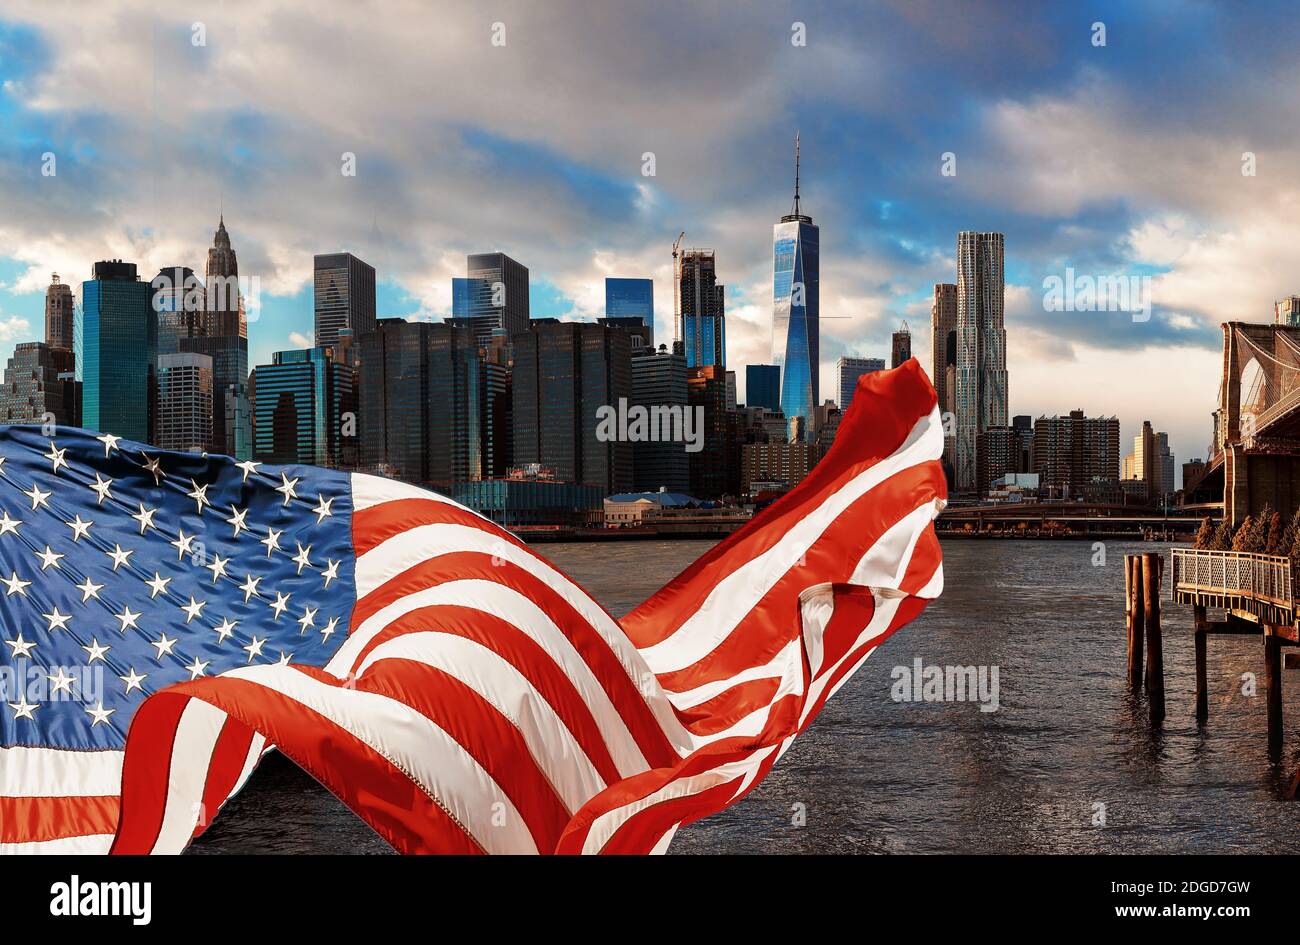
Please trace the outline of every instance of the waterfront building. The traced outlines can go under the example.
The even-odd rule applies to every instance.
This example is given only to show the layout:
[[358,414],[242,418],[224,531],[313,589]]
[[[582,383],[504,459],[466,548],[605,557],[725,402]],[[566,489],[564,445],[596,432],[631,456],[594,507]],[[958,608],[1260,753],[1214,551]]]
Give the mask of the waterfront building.
[[862,376],[885,368],[884,359],[842,356],[836,362],[836,387],[838,394],[838,404],[842,410],[847,410],[851,402],[859,380]]
[[503,252],[467,255],[467,277],[453,279],[452,315],[455,323],[469,326],[479,347],[488,347],[494,329],[505,329],[508,337],[528,330],[530,319],[529,290],[529,270]]
[[777,365],[757,364],[746,365],[746,405],[752,407],[761,407],[773,412],[780,411],[780,369]]
[[912,357],[911,336],[910,329],[906,321],[903,321],[901,327],[892,334],[891,355],[891,368],[896,368]]
[[481,421],[480,425],[482,474],[483,478],[496,478],[504,476],[513,463],[513,373],[508,363],[485,359],[480,366],[480,407]]
[[600,523],[602,516],[602,501],[606,493],[597,485],[560,481],[516,468],[505,478],[488,479],[453,484],[445,494],[506,528],[546,526],[584,527]]
[[1029,473],[1032,469],[1033,419],[1030,415],[1018,415],[1012,418],[1012,428],[1016,435],[1019,442],[1012,446],[1018,452],[1014,460],[1014,468],[1008,471],[1018,473]]
[[1019,466],[1021,441],[1020,432],[1011,427],[990,427],[979,434],[977,455],[978,459],[977,488],[982,494],[990,489],[993,482],[1002,478],[1009,474],[1020,472]]
[[959,491],[979,489],[978,435],[990,427],[1005,427],[1008,421],[1008,375],[1006,367],[1006,338],[1004,324],[1004,238],[1002,233],[962,231],[958,236],[957,337],[955,479]]
[[337,343],[340,329],[351,328],[357,338],[374,330],[376,318],[376,281],[374,268],[349,252],[318,255],[314,256],[314,343],[319,348],[331,348]]
[[45,300],[45,342],[51,349],[74,350],[75,318],[75,304],[73,292],[70,286],[61,282],[57,273],[54,273],[47,289]]
[[4,371],[3,385],[0,389],[0,423],[43,423],[48,419],[59,425],[79,426],[78,409],[78,396],[73,350],[54,347],[44,342],[24,342],[16,345]]
[[727,440],[726,370],[718,365],[687,368],[687,387],[688,405],[697,418],[703,418],[702,450],[688,454],[690,493],[707,500],[720,498],[726,493],[729,480]]
[[801,213],[799,187],[799,139],[796,135],[794,200],[791,213],[783,216],[773,229],[773,363],[780,367],[782,374],[781,410],[789,420],[803,419],[802,429],[811,437],[813,429],[812,415],[819,398],[820,339],[819,334],[819,230],[810,216]]
[[1056,497],[1079,495],[1088,483],[1095,481],[1117,480],[1120,468],[1120,425],[1117,417],[1086,418],[1082,410],[1075,410],[1066,415],[1054,417],[1040,416],[1034,426],[1032,453],[1032,472],[1039,474],[1042,487]]
[[157,318],[151,306],[151,285],[140,280],[135,264],[112,260],[95,263],[91,279],[83,282],[80,330],[73,333],[79,345],[74,357],[82,382],[82,424],[90,429],[146,443],[152,442],[156,389]]
[[744,444],[742,448],[742,489],[748,495],[755,494],[757,485],[767,489],[777,486],[784,490],[792,488],[805,478],[811,466],[811,445],[805,441]]
[[683,511],[700,508],[701,503],[688,494],[660,490],[612,495],[603,500],[604,523],[606,527],[633,527],[657,520],[674,511]]
[[514,354],[512,385],[513,433],[513,460],[516,465],[535,464],[555,470],[556,480],[598,486],[603,495],[630,490],[633,478],[633,443],[621,438],[601,439],[599,412],[631,397],[632,376],[631,337],[621,329],[593,323],[561,322],[554,319],[533,319],[528,329],[511,337]]
[[356,377],[353,369],[334,360],[332,347],[317,347],[275,352],[271,364],[257,366],[252,377],[253,449],[256,460],[277,463],[298,463],[332,467],[341,466],[345,414],[356,412]]
[[676,264],[675,290],[677,294],[677,339],[682,345],[688,368],[726,365],[725,286],[717,282],[716,255],[712,249],[688,249],[675,256]]
[[[671,417],[675,413],[686,419],[685,413],[689,407],[686,358],[682,354],[671,351],[662,345],[657,351],[631,359],[631,404]],[[672,492],[684,492],[690,486],[690,464],[685,442],[679,439],[639,440],[633,444],[633,489],[653,492],[662,488]]]
[[206,452],[211,441],[213,421],[213,363],[211,358],[201,354],[185,352],[159,355],[157,360],[159,393],[156,426],[156,444],[163,449],[195,453]]
[[[384,318],[377,321],[375,331],[361,337],[358,423],[363,468],[383,467],[395,478],[441,488],[483,477],[483,398],[488,384],[472,331],[467,326],[409,321],[399,318]],[[505,390],[504,378],[494,378],[491,391],[495,397]]]

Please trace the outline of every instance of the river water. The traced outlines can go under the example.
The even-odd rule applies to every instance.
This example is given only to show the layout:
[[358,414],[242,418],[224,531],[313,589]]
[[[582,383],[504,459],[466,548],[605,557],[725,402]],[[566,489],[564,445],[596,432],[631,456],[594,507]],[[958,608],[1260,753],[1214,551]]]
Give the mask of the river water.
[[[678,831],[672,853],[806,853],[963,852],[973,853],[1290,852],[1300,851],[1300,805],[1282,799],[1290,776],[1300,764],[1300,672],[1284,670],[1286,742],[1281,766],[1267,763],[1263,653],[1259,637],[1211,637],[1209,647],[1210,720],[1202,730],[1194,722],[1194,671],[1190,608],[1164,602],[1167,720],[1157,733],[1146,722],[1146,705],[1126,692],[1122,555],[1170,547],[1108,542],[1105,565],[1096,565],[1091,542],[953,539],[944,542],[946,587],[942,598],[880,648],[836,696],[761,785],[737,806]],[[338,801],[287,760],[272,754],[192,848],[198,853],[386,853],[392,851]],[[708,541],[540,545],[539,549],[618,615],[627,612],[711,545]],[[899,702],[891,698],[894,666],[912,667],[918,657],[927,665],[998,667],[998,709],[982,713],[977,702]],[[1258,695],[1244,696],[1242,675],[1258,673]]]

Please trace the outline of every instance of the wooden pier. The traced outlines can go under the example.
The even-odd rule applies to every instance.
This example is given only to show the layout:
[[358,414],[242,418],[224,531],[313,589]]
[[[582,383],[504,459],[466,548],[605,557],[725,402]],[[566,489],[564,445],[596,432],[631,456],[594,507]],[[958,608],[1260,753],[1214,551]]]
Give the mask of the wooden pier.
[[[1240,552],[1174,549],[1169,557],[1173,601],[1192,605],[1196,671],[1196,717],[1198,724],[1207,724],[1209,700],[1207,672],[1208,638],[1215,635],[1259,635],[1264,645],[1267,708],[1267,744],[1270,761],[1281,761],[1283,738],[1282,695],[1283,649],[1300,644],[1290,557]],[[1144,678],[1154,723],[1164,718],[1163,673],[1159,618],[1159,600],[1163,559],[1159,553],[1126,556],[1126,616],[1128,631],[1130,685],[1137,691],[1136,678]],[[1143,653],[1134,650],[1146,642],[1146,674],[1142,677]],[[1223,610],[1223,620],[1208,619],[1209,609]],[[1293,795],[1300,778],[1300,771],[1292,782]]]

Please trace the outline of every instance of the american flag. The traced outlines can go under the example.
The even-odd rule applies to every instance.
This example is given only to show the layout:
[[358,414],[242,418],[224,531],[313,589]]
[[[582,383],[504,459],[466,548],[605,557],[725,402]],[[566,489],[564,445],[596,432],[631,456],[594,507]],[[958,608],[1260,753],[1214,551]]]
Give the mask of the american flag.
[[732,805],[754,787],[869,653],[941,592],[941,556],[931,521],[944,504],[941,425],[933,391],[917,362],[863,378],[830,453],[799,486],[621,620],[521,541],[478,514],[428,490],[369,475],[167,452],[87,430],[0,427],[0,647],[5,690],[0,712],[0,851],[178,853],[202,832],[272,746],[304,767],[400,852],[604,853],[663,852],[678,827]]

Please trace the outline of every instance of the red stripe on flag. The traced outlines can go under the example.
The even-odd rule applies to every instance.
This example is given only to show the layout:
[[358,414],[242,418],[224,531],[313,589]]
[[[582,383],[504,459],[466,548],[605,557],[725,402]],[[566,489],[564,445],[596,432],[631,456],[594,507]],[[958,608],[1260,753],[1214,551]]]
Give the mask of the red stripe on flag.
[[118,821],[119,809],[119,797],[111,796],[56,796],[52,797],[0,796],[0,843],[24,843],[55,840],[79,836],[109,834],[113,833]]
[[[482,853],[482,849],[434,799],[389,760],[330,719],[287,696],[251,681],[228,677],[213,677],[180,684],[150,696],[138,711],[129,735],[127,765],[131,765],[131,740],[141,720],[156,712],[171,714],[166,702],[200,698],[262,733],[277,749],[309,772],[395,848],[402,853]],[[124,775],[122,826],[113,853],[148,853],[157,838],[165,806],[166,780],[155,766],[151,772],[138,768],[129,782]],[[129,845],[122,842],[124,834],[135,840]],[[142,758],[149,752],[135,752]],[[140,802],[146,796],[152,803]]]
[[194,830],[195,838],[203,832],[235,788],[243,771],[255,733],[252,729],[234,719],[227,717],[219,734],[209,767],[202,802],[203,807]]
[[460,552],[429,559],[396,576],[366,596],[353,611],[368,616],[388,605],[422,590],[457,580],[479,578],[514,589],[539,607],[572,644],[623,717],[644,756],[652,763],[668,763],[678,756],[626,669],[598,631],[552,587],[523,568],[508,562],[492,565],[490,556],[477,552]]
[[410,632],[431,631],[447,633],[473,640],[493,651],[520,672],[546,700],[581,746],[602,778],[609,783],[621,777],[589,708],[572,681],[539,644],[508,621],[472,608],[450,605],[434,605],[410,612],[389,625],[364,647],[357,661],[358,666],[377,647],[390,640]]
[[469,753],[497,784],[522,817],[539,851],[551,851],[571,814],[533,758],[520,731],[487,700],[458,679],[441,670],[411,659],[383,660],[371,666],[356,684],[357,690],[374,692],[399,700],[443,729]]
[[353,539],[355,555],[359,557],[391,538],[418,527],[431,524],[456,524],[474,528],[500,538],[536,556],[524,543],[500,527],[465,508],[431,498],[404,498],[391,500],[353,512]]

